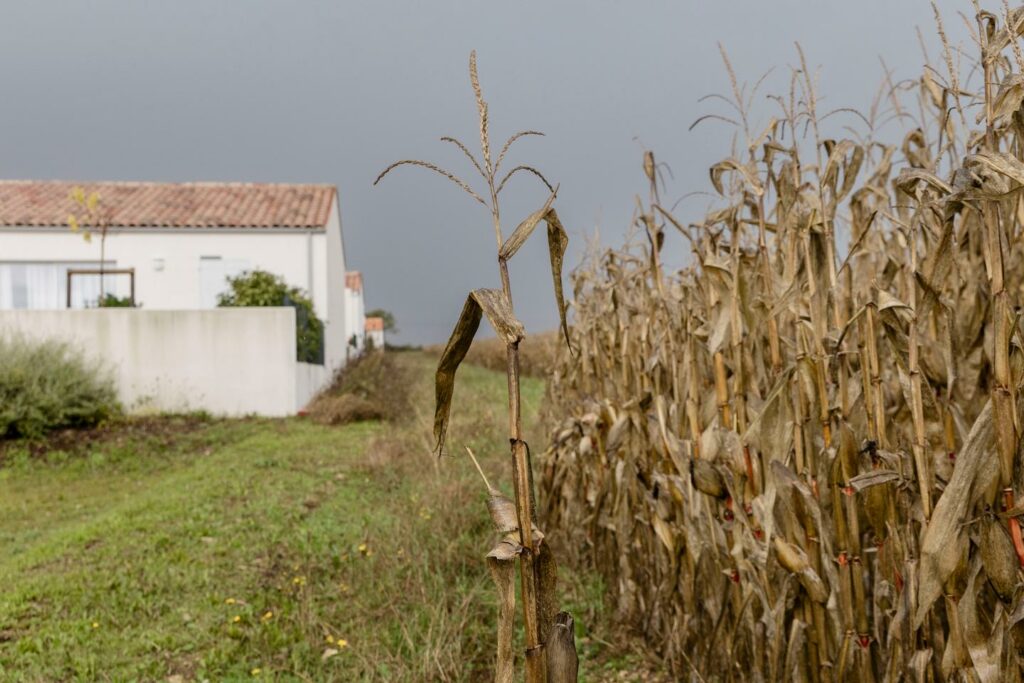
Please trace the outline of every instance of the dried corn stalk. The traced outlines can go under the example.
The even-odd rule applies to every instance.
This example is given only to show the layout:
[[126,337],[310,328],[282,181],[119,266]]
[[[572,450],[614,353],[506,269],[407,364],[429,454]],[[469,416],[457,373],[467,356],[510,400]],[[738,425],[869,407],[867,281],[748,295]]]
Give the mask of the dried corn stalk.
[[[1024,676],[1024,571],[1021,435],[1024,343],[1018,312],[1024,293],[1024,85],[1017,45],[1024,24],[1024,9],[978,15],[983,87],[972,95],[947,50],[946,83],[930,68],[916,90],[921,118],[899,144],[825,138],[819,132],[817,100],[801,53],[790,96],[777,98],[781,112],[762,132],[749,130],[746,109],[751,95],[731,75],[742,149],[711,168],[711,182],[724,204],[696,225],[684,225],[658,199],[653,155],[645,154],[644,169],[653,191],[638,220],[649,239],[598,255],[574,273],[573,357],[564,353],[550,381],[547,412],[554,429],[543,463],[543,513],[549,529],[563,530],[573,561],[597,568],[610,585],[619,616],[644,634],[677,676],[706,681],[1021,680]],[[662,230],[679,229],[692,247],[694,265],[672,275],[661,268]],[[890,87],[869,121],[910,110]],[[965,117],[971,103],[981,112],[975,130]]]
[[[458,176],[431,163],[417,160],[398,161],[385,169],[374,183],[402,164],[424,167],[446,177],[491,211],[502,289],[480,289],[470,292],[457,323],[442,354],[436,375],[436,401],[434,431],[438,455],[443,454],[457,369],[468,351],[484,315],[506,345],[509,395],[509,431],[515,495],[513,502],[488,485],[488,508],[501,539],[487,555],[488,566],[499,592],[499,622],[495,681],[509,683],[514,678],[513,631],[515,562],[519,564],[525,637],[525,678],[528,683],[576,681],[575,650],[572,618],[565,613],[556,614],[555,591],[556,566],[550,550],[537,526],[536,499],[530,452],[522,434],[518,345],[526,332],[515,316],[507,264],[542,221],[546,224],[556,303],[565,340],[569,341],[562,281],[562,265],[568,238],[553,206],[557,192],[537,169],[523,165],[511,169],[499,180],[498,171],[511,145],[522,136],[541,134],[534,131],[522,131],[508,138],[493,164],[490,146],[488,106],[481,92],[474,51],[470,57],[469,71],[479,115],[481,156],[478,160],[461,141],[448,136],[441,139],[458,146],[487,185],[487,200]],[[542,207],[520,223],[506,241],[502,233],[499,196],[507,181],[519,171],[529,172],[540,179],[551,193]],[[556,638],[554,650],[544,650],[550,632]],[[548,676],[548,663],[554,667],[553,677]]]

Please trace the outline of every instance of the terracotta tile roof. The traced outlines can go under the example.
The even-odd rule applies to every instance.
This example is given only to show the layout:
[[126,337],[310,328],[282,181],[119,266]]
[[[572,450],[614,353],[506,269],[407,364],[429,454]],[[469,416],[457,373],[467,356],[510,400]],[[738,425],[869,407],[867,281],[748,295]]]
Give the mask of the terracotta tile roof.
[[369,317],[365,319],[365,331],[383,331],[384,327],[384,320],[380,317]]
[[345,286],[347,289],[351,289],[355,291],[361,291],[363,287],[361,272],[359,271],[347,271],[345,277]]
[[74,187],[81,186],[86,193],[99,192],[101,209],[109,212],[112,227],[285,228],[321,229],[326,227],[336,189],[330,185],[297,184],[101,182],[32,181],[0,180],[0,226],[67,226],[70,212],[81,213],[69,196]]

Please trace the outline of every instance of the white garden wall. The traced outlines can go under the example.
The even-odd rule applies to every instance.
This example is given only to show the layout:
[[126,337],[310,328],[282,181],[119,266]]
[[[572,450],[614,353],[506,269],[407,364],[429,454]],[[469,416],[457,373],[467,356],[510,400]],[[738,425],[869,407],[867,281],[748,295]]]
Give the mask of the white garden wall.
[[296,414],[330,377],[325,367],[296,362],[295,312],[294,308],[228,308],[205,310],[98,309],[45,311],[29,310],[0,310],[0,334],[18,334],[29,338],[65,340],[104,364],[113,374],[121,401],[130,412],[175,412],[205,410],[216,415],[236,416],[249,414],[284,416]]

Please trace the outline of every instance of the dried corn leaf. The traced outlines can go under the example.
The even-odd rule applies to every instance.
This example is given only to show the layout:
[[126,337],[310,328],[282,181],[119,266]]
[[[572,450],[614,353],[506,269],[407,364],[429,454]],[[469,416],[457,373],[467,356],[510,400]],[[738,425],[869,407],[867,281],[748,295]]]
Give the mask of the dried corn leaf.
[[[1000,85],[994,100],[994,104],[992,108],[993,125],[998,128],[1006,127],[1011,122],[1013,115],[1019,111],[1024,100],[1024,77],[1020,74],[1013,74],[1004,80]],[[984,117],[984,111],[978,114]]]
[[449,418],[456,371],[467,353],[478,328],[482,315],[486,314],[492,326],[502,339],[509,345],[518,344],[524,333],[522,325],[514,316],[508,301],[501,290],[481,289],[470,292],[455,328],[441,356],[435,378],[435,412],[434,425],[435,449],[440,455],[443,451]]
[[552,192],[542,207],[523,220],[503,244],[499,253],[499,257],[503,259],[511,259],[515,254],[527,240],[541,220],[543,220],[550,209],[556,196],[556,192]]
[[981,175],[983,183],[981,190],[995,196],[1005,194],[1006,190],[1004,186],[985,183],[987,172],[994,172],[1019,184],[1024,184],[1024,164],[1017,158],[1005,153],[995,152],[980,152],[965,158],[964,163],[965,167]]
[[548,247],[555,293],[556,303],[560,319],[560,325],[568,350],[572,350],[566,318],[566,304],[564,298],[562,279],[563,260],[568,241],[568,236],[553,207],[547,211],[545,216],[548,232]]
[[547,225],[548,250],[555,292],[556,305],[558,310],[561,329],[568,348],[571,348],[566,318],[566,306],[563,293],[562,274],[564,255],[568,242],[568,237],[552,205],[557,193],[557,186],[552,192],[541,209],[534,212],[518,225],[515,230],[502,246],[499,252],[499,258],[506,260],[511,258],[527,240],[542,219]]
[[941,197],[952,193],[953,189],[949,184],[939,178],[933,173],[917,168],[907,168],[902,170],[894,182],[903,191],[910,195],[915,195],[915,189],[920,183],[924,183],[928,187],[936,191]]
[[754,170],[732,158],[730,158],[713,165],[710,169],[710,175],[712,184],[718,193],[722,195],[726,194],[721,179],[723,174],[730,172],[735,172],[740,174],[745,184],[755,196],[761,196],[763,193],[763,188]]
[[849,485],[857,492],[863,491],[872,487],[888,483],[902,481],[903,477],[900,473],[892,470],[880,469],[876,469],[856,476],[849,481]]
[[499,533],[504,534],[517,531],[519,527],[517,514],[514,502],[503,494],[495,490],[489,492],[487,504],[490,515],[496,531]]
[[[864,151],[862,147],[850,140],[843,140],[838,143],[832,144],[825,143],[829,149],[829,155],[821,179],[821,185],[832,188],[835,201],[839,201],[845,197],[851,189],[864,159]],[[842,185],[837,189],[840,169],[843,173]]]
[[945,581],[963,560],[968,544],[964,523],[971,505],[983,491],[990,490],[998,475],[999,463],[994,454],[995,436],[991,401],[988,401],[976,420],[962,448],[952,477],[938,501],[922,537],[921,545],[920,578],[917,598],[918,608],[914,617],[915,629],[923,622],[932,605],[942,592]]
[[828,600],[829,592],[824,583],[811,566],[805,552],[797,546],[786,541],[777,535],[773,540],[773,544],[777,558],[782,566],[795,575],[812,600],[819,603],[824,603]]
[[993,586],[1002,598],[1006,600],[1011,599],[1020,580],[1018,576],[1019,561],[1009,534],[1005,528],[992,518],[985,518],[981,521],[979,550],[982,564],[987,575]]

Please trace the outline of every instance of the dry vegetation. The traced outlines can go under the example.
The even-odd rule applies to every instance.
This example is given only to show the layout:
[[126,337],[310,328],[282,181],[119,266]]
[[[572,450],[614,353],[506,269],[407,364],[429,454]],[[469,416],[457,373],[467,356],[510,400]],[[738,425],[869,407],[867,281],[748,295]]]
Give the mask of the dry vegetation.
[[[1024,471],[1020,449],[1024,346],[1019,313],[1024,297],[1024,56],[1018,44],[1024,9],[979,14],[974,32],[979,58],[954,52],[943,36],[945,69],[929,69],[913,83],[886,83],[878,100],[840,140],[825,137],[826,112],[820,112],[803,53],[775,118],[755,130],[746,117],[754,91],[731,80],[740,150],[711,168],[711,181],[726,204],[696,225],[683,225],[660,200],[653,154],[644,155],[651,196],[637,211],[642,240],[600,255],[574,274],[576,358],[561,352],[549,389],[549,412],[557,422],[544,462],[542,519],[560,534],[576,561],[594,566],[604,575],[620,618],[636,629],[676,675],[691,680],[912,680],[1019,681],[1024,673],[1024,552],[1020,524]],[[665,230],[682,232],[692,248],[694,266],[666,274],[661,253]],[[897,125],[907,132],[893,144],[881,140]],[[974,74],[962,79],[957,64]]]
[[320,424],[331,425],[340,425],[370,420],[397,420],[406,416],[410,408],[407,385],[411,380],[407,368],[390,353],[366,353],[340,369],[329,387],[316,396],[306,409],[309,417]]
[[[557,348],[560,338],[557,332],[546,332],[525,337],[519,345],[520,372],[522,376],[542,378],[548,377],[554,368]],[[504,340],[495,337],[474,340],[463,362],[502,372],[506,371],[507,359],[507,348]],[[434,345],[425,348],[425,351],[433,355],[440,355],[444,349],[444,345]]]
[[[534,166],[519,165],[498,176],[507,152],[519,138],[543,134],[526,129],[510,136],[492,162],[489,109],[478,78],[475,52],[470,53],[469,74],[479,117],[480,155],[478,159],[460,140],[447,136],[440,139],[459,147],[486,186],[485,199],[457,175],[424,160],[402,160],[389,165],[376,179],[374,185],[394,169],[403,166],[420,166],[447,178],[489,211],[492,221],[501,289],[475,289],[469,293],[453,331],[440,356],[435,381],[434,434],[438,456],[443,454],[450,419],[456,372],[470,349],[482,318],[486,317],[505,347],[505,364],[508,392],[508,441],[514,493],[513,499],[491,486],[468,446],[469,455],[479,470],[488,494],[487,506],[498,540],[485,557],[499,596],[495,682],[511,683],[515,675],[516,657],[514,644],[516,589],[515,578],[518,571],[523,640],[523,667],[527,683],[569,683],[578,680],[578,663],[573,616],[559,611],[556,592],[557,566],[550,547],[537,525],[536,496],[531,454],[523,433],[520,348],[526,329],[515,316],[508,264],[541,223],[545,223],[549,256],[560,329],[566,342],[568,337],[562,279],[562,265],[568,237],[553,206],[557,191]],[[529,173],[541,181],[550,193],[541,208],[528,215],[507,237],[503,230],[499,201],[501,190],[517,172]]]

